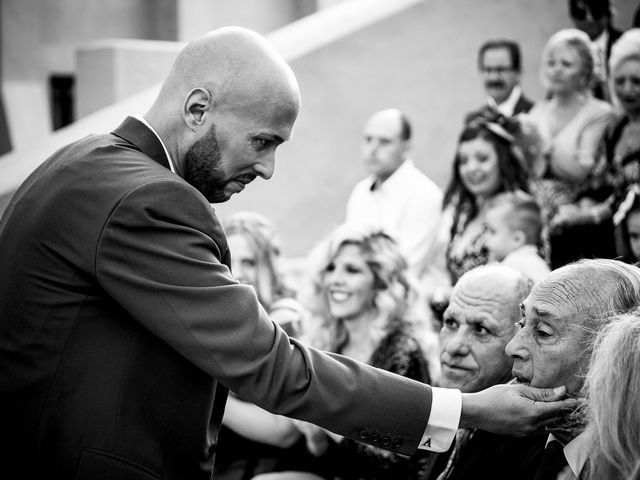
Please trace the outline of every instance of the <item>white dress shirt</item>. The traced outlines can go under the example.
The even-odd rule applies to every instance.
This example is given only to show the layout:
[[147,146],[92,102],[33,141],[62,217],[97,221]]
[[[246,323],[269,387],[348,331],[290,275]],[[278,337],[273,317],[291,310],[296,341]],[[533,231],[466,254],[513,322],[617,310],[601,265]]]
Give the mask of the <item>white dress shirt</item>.
[[419,278],[429,266],[432,246],[436,237],[437,229],[440,220],[443,194],[439,186],[414,166],[412,159],[406,159],[388,179],[375,188],[375,176],[370,176],[356,184],[347,203],[346,214],[346,222],[353,223],[374,225],[383,229],[397,240],[401,250],[407,259],[411,272]]
[[508,117],[514,116],[514,111],[519,100],[522,94],[522,90],[519,85],[515,85],[512,90],[509,96],[504,101],[499,104],[498,105],[492,97],[487,97],[487,104],[493,108],[497,109],[499,112]]

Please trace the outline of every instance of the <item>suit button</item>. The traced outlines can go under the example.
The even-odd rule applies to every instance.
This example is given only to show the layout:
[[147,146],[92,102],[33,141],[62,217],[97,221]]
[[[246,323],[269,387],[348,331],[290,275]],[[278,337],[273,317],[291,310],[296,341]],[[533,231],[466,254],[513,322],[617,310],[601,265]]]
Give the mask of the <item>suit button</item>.
[[380,437],[379,434],[375,433],[373,433],[370,438],[371,441],[375,443],[378,443],[380,441]]
[[389,446],[391,442],[391,438],[389,436],[385,436],[382,438],[382,442],[381,442],[383,446]]
[[365,440],[369,437],[367,430],[363,428],[359,432],[359,438]]
[[397,439],[394,439],[391,445],[392,447],[396,449],[400,448],[403,442],[404,441],[400,438],[395,438]]

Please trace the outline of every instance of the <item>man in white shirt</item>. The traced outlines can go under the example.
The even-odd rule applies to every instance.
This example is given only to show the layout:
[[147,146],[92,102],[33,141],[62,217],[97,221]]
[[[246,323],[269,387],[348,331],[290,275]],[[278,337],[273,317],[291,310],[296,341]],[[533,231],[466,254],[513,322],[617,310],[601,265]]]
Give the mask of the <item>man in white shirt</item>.
[[396,239],[409,264],[410,271],[417,277],[424,277],[429,275],[431,263],[430,256],[441,214],[442,202],[442,192],[439,186],[418,169],[408,155],[411,144],[411,126],[405,114],[396,109],[388,109],[377,112],[367,122],[364,128],[362,150],[365,167],[370,175],[356,184],[347,203],[346,222],[371,224],[379,226]]
[[479,115],[487,108],[495,110],[508,117],[527,112],[532,108],[534,102],[523,94],[520,84],[521,66],[521,55],[519,46],[515,41],[504,39],[486,41],[479,49],[478,58],[478,66],[487,96],[485,104],[481,109],[468,113],[465,119],[465,124]]
[[[640,269],[616,260],[594,259],[570,264],[553,271],[536,285],[521,306],[522,318],[518,325],[520,330],[504,349],[515,360],[512,372],[516,383],[537,387],[559,383],[567,386],[568,396],[580,397],[589,360],[589,354],[597,333],[608,321],[610,315],[625,313],[640,305]],[[579,476],[586,460],[588,451],[581,436],[582,428],[567,415],[566,420],[549,428],[550,437],[536,479],[556,478],[558,473],[569,468],[575,477]]]

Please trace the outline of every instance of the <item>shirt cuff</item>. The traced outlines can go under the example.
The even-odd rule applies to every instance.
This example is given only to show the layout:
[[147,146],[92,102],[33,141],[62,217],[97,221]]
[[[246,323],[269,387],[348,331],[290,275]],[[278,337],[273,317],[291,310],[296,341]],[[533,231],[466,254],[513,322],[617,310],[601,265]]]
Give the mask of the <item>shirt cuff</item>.
[[437,452],[444,452],[449,449],[455,436],[460,420],[462,408],[462,395],[460,390],[432,387],[432,404],[427,426],[420,442],[419,449],[427,450]]

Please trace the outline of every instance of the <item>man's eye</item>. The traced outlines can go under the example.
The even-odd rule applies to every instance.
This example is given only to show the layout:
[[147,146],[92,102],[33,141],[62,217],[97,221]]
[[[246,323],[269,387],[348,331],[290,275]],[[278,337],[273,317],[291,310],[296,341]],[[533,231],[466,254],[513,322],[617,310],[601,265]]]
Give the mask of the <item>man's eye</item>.
[[479,325],[477,325],[474,329],[475,334],[479,336],[484,336],[489,334],[490,333],[488,329],[486,327]]
[[458,324],[454,319],[450,318],[446,318],[443,322],[444,326],[445,326],[450,329],[456,329],[458,325]]
[[547,339],[553,336],[553,333],[544,328],[539,327],[535,329],[535,335],[539,338],[543,339]]
[[258,146],[260,148],[264,148],[269,144],[269,140],[261,138],[255,138],[254,141]]

